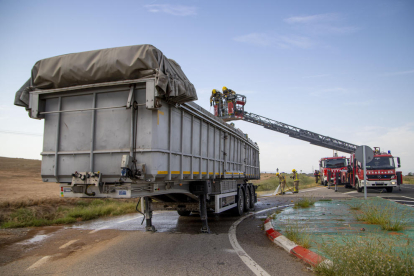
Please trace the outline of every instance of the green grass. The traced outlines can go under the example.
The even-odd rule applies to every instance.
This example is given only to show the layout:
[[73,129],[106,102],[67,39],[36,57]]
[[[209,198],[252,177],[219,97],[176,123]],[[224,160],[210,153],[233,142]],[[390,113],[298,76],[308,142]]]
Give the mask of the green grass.
[[77,221],[84,221],[106,216],[113,216],[136,212],[136,200],[122,200],[100,199],[88,200],[69,201],[56,201],[44,202],[40,204],[17,204],[4,208],[2,208],[0,218],[0,228],[10,228],[67,224],[73,223]]
[[414,184],[414,176],[403,176],[403,184]]
[[[269,177],[265,176],[266,177],[260,177],[263,179],[252,181],[255,185],[259,185],[257,191],[274,191],[279,185],[279,178],[274,174]],[[312,187],[319,186],[319,184],[315,183],[315,179],[316,178],[302,174],[298,176],[300,181],[299,184],[299,190]],[[286,177],[287,186],[286,184],[286,190],[293,187],[293,179],[290,178],[291,174],[284,174]],[[265,174],[268,175],[270,174]]]
[[[414,275],[414,259],[407,249],[404,251],[397,251],[394,247],[395,240],[391,239],[386,239],[373,236],[366,236],[362,237],[344,237],[342,241],[338,241],[326,242],[321,245],[320,250],[332,261],[332,265],[321,264],[315,268],[315,272],[319,275],[327,276],[364,275],[387,275],[391,276],[398,275]],[[405,249],[410,247],[410,241],[408,240]]]
[[316,200],[311,197],[306,197],[302,198],[294,204],[294,208],[310,208],[308,207],[313,206],[316,201]]
[[297,221],[295,224],[287,224],[283,234],[290,240],[301,246],[305,248],[310,248],[311,244],[311,239],[310,234],[303,230],[307,230],[305,229],[307,228],[300,226]]
[[401,212],[397,207],[392,204],[387,202],[386,203],[385,199],[383,204],[375,204],[369,200],[359,203],[353,203],[354,207],[351,206],[351,209],[359,211],[354,213],[357,220],[366,222],[369,224],[373,224],[380,225],[383,230],[392,231],[399,231],[403,230],[407,227],[407,223],[404,218],[408,216],[413,216],[412,211],[409,215],[407,212]]

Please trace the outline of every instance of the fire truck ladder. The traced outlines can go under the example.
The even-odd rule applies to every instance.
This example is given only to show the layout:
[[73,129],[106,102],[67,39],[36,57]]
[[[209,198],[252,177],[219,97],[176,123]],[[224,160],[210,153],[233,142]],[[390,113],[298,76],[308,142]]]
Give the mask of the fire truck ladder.
[[289,135],[290,137],[310,142],[311,144],[335,150],[347,153],[352,153],[356,151],[357,146],[353,144],[349,143],[343,141],[319,134],[303,129],[298,128],[290,125],[267,118],[253,113],[244,112],[243,120],[255,124],[260,125],[267,129],[275,131]]
[[286,124],[252,113],[244,111],[244,109],[246,102],[246,96],[239,94],[230,94],[232,95],[221,96],[217,99],[215,99],[214,106],[214,115],[226,121],[243,120],[255,124],[260,125],[267,129],[275,131],[289,135],[290,137],[310,142],[311,144],[339,151],[347,153],[354,153],[357,147],[356,145],[306,130],[302,129]]

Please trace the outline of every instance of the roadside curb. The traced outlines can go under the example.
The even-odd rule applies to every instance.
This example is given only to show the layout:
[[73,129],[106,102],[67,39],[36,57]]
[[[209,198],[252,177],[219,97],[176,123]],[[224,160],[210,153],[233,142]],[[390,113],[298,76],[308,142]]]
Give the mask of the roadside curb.
[[310,250],[298,245],[292,241],[287,238],[279,232],[274,229],[270,218],[267,218],[264,223],[264,229],[268,237],[272,242],[286,250],[290,254],[292,254],[306,262],[314,267],[323,262],[330,263],[331,261]]

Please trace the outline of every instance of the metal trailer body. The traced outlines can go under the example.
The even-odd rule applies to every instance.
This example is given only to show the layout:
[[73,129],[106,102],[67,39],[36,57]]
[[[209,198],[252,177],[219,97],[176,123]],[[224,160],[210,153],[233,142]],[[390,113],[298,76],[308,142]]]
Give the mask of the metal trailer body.
[[171,104],[158,97],[154,79],[133,80],[56,89],[30,91],[30,117],[45,120],[41,174],[43,181],[60,183],[61,197],[118,198],[129,198],[144,197],[145,213],[147,220],[147,229],[152,230],[151,213],[155,210],[177,210],[180,215],[187,215],[192,211],[199,211],[203,222],[203,231],[208,231],[206,211],[210,209],[217,213],[236,207],[242,212],[252,208],[257,199],[255,195],[255,187],[247,180],[260,178],[259,147],[239,130],[221,120],[194,103]]

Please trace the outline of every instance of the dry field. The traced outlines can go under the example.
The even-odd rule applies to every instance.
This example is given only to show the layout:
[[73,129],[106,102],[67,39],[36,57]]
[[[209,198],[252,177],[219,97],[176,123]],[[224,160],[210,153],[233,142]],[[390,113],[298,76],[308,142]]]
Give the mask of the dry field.
[[40,175],[41,167],[41,160],[34,160],[15,158],[0,157],[0,202],[33,199],[60,198],[59,185],[56,183],[43,182]]

